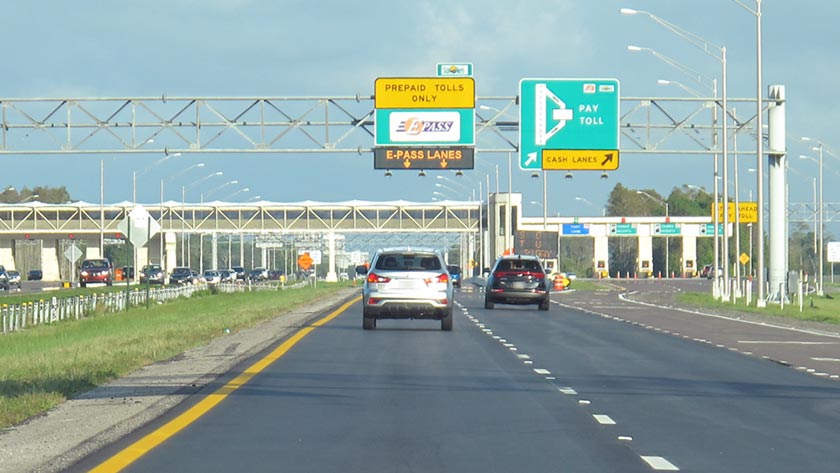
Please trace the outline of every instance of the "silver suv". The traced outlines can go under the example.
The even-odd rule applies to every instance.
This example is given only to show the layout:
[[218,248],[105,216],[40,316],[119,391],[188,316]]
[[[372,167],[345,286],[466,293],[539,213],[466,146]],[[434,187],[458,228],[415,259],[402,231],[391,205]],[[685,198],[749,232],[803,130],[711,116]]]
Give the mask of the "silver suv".
[[453,285],[441,253],[433,249],[401,247],[381,249],[375,253],[369,269],[365,266],[357,266],[357,273],[366,275],[362,289],[363,297],[363,329],[368,330],[376,328],[377,319],[426,319],[441,320],[441,330],[450,331],[453,326]]

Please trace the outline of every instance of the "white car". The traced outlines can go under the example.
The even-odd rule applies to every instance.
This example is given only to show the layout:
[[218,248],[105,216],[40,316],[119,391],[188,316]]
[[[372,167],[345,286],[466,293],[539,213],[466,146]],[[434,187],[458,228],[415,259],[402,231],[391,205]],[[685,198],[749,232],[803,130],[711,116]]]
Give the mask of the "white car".
[[205,270],[203,276],[207,284],[217,284],[221,282],[221,275],[218,271],[210,270]]
[[401,247],[378,250],[373,258],[369,269],[363,265],[356,267],[357,274],[366,274],[362,289],[363,295],[363,329],[368,330],[376,328],[377,319],[425,319],[440,320],[441,330],[450,331],[453,325],[453,285],[441,253],[437,250]]

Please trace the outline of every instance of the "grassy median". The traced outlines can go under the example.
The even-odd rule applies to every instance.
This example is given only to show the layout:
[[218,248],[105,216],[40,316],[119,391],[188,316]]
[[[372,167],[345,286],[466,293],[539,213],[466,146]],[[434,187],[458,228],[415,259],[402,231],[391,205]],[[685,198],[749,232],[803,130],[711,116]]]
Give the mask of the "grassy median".
[[826,296],[819,296],[815,294],[805,295],[803,299],[803,306],[800,311],[799,301],[793,301],[785,304],[783,309],[778,303],[768,303],[765,308],[756,308],[754,299],[749,307],[742,298],[737,304],[716,301],[710,293],[687,292],[679,295],[679,303],[700,307],[705,307],[766,315],[813,322],[827,323],[840,325],[840,292],[835,288],[827,288]]
[[74,396],[154,362],[168,359],[222,335],[226,330],[235,331],[272,318],[330,294],[349,285],[345,283],[319,283],[317,287],[232,294],[212,294],[208,291],[196,297],[154,306],[150,309],[136,308],[121,313],[94,315],[85,319],[29,328],[23,331],[0,336],[0,429],[12,426],[49,409]]

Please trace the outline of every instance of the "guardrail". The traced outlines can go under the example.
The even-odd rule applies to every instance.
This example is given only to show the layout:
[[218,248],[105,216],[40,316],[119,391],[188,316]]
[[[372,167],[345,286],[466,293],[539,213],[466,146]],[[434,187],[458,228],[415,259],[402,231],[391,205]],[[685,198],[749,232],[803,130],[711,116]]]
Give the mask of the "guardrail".
[[[127,292],[124,291],[65,297],[52,297],[51,299],[19,304],[0,304],[0,316],[3,334],[23,330],[28,327],[84,318],[93,313],[115,313],[125,310],[129,307],[138,307],[152,302],[165,303],[182,297],[189,298],[199,291],[206,290],[211,286],[204,284],[196,285],[174,286],[147,289],[135,288]],[[273,290],[303,287],[307,282],[286,286],[269,283],[243,284],[224,283],[212,286],[219,292],[228,293]]]

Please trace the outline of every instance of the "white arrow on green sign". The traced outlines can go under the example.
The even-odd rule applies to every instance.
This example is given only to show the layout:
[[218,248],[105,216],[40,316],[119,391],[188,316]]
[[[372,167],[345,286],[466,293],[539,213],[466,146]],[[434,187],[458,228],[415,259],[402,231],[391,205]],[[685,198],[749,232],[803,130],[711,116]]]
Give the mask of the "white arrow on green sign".
[[619,81],[615,79],[520,79],[520,167],[525,170],[542,169],[544,150],[560,150],[617,151],[619,147],[619,116],[620,110]]

